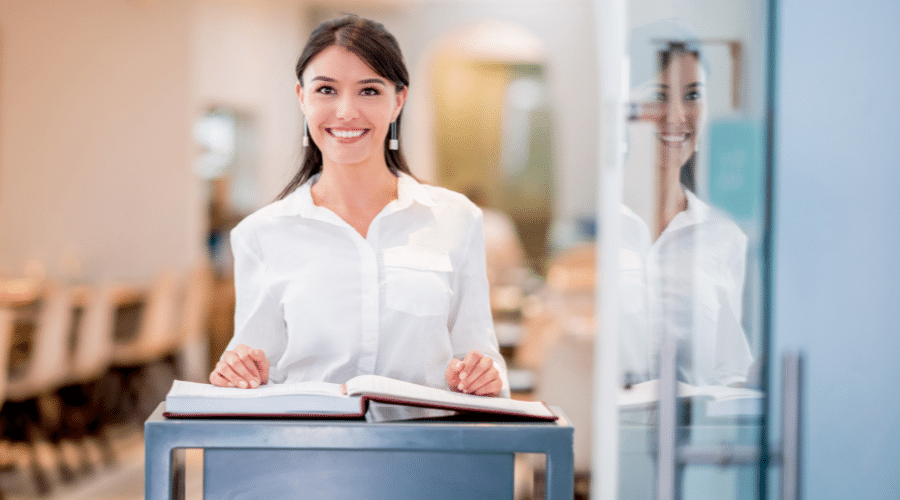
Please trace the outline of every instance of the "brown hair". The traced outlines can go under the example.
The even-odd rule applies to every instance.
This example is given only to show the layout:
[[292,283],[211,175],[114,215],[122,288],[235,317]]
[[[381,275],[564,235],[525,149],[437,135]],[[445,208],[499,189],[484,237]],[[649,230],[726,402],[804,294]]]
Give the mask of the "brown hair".
[[[409,77],[399,45],[393,35],[388,32],[382,24],[353,15],[346,16],[323,22],[312,32],[298,60],[296,67],[296,76],[302,86],[302,74],[311,60],[328,47],[337,46],[344,48],[357,56],[378,74],[393,83],[398,93],[409,85]],[[322,169],[322,152],[313,141],[309,141],[299,170],[276,199],[283,199]],[[388,146],[389,137],[386,137],[384,151],[386,164],[389,170],[396,175],[400,172],[411,174],[401,150],[391,150]],[[401,112],[396,119],[397,136],[399,140]]]

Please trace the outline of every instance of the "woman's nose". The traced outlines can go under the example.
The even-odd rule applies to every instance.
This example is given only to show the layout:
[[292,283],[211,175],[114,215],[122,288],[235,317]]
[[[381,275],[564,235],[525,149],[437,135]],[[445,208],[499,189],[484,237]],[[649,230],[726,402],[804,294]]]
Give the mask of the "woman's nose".
[[356,104],[352,96],[343,96],[337,101],[336,115],[338,118],[347,120],[355,118],[357,114]]
[[687,119],[687,110],[683,102],[679,99],[670,99],[666,104],[664,110],[664,118],[667,123],[684,123]]

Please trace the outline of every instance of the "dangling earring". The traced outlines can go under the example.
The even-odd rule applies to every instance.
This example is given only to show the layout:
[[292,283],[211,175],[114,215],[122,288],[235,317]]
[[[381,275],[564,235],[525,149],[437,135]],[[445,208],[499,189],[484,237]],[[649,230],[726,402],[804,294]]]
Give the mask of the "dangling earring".
[[306,118],[304,115],[303,127],[303,131],[302,146],[304,147],[308,147],[309,145],[308,127]]
[[391,137],[389,143],[389,150],[399,150],[399,142],[397,138],[397,126],[396,121],[391,122],[390,129],[390,135]]

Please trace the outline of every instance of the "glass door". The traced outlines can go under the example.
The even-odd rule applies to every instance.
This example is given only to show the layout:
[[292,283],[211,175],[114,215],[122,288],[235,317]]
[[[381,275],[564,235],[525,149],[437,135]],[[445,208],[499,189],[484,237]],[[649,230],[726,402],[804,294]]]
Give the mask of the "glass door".
[[[598,292],[601,323],[596,357],[598,396],[594,407],[601,432],[595,437],[592,497],[623,499],[764,499],[770,452],[767,448],[766,390],[768,221],[768,123],[770,104],[769,5],[757,0],[722,3],[703,0],[626,0],[595,3],[601,63],[601,150],[598,254],[603,281]],[[616,412],[608,410],[614,397]]]

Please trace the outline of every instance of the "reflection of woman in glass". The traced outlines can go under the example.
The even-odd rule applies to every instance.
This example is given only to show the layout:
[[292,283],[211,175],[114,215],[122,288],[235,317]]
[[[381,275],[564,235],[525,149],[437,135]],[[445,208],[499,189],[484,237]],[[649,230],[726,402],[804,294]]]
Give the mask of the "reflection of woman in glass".
[[752,358],[741,324],[742,295],[744,283],[747,239],[735,223],[702,201],[692,192],[694,159],[705,120],[706,108],[704,97],[705,72],[701,63],[700,52],[686,43],[671,42],[659,54],[659,71],[653,85],[653,95],[638,118],[655,122],[657,193],[654,223],[649,225],[627,207],[623,207],[623,235],[620,256],[622,294],[623,370],[632,381],[657,378],[658,351],[662,335],[675,335],[677,339],[679,379],[695,385],[736,385],[745,382]]

